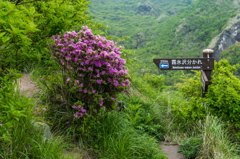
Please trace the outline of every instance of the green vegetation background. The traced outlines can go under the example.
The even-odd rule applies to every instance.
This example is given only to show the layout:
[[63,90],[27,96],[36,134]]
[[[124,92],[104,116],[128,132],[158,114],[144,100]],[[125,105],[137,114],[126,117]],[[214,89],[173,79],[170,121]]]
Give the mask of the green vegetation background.
[[153,58],[173,58],[196,57],[202,57],[202,50],[206,49],[211,40],[223,30],[228,20],[237,14],[236,10],[238,9],[232,0],[225,0],[221,1],[211,0],[157,0],[150,0],[146,1],[140,0],[93,0],[89,7],[94,19],[110,27],[107,30],[110,35],[113,35],[118,37],[129,36],[130,39],[121,43],[128,49],[133,49],[134,51],[131,57],[137,58],[139,67],[134,69],[139,75],[148,72],[158,74],[165,74],[165,84],[170,85],[179,82],[179,77],[181,73],[178,71],[160,71],[153,62]]

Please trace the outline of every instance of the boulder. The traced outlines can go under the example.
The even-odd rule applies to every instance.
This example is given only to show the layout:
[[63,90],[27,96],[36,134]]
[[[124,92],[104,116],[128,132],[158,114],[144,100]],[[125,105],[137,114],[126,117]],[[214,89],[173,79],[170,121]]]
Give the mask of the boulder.
[[43,135],[43,141],[46,142],[44,141],[48,140],[52,138],[51,130],[50,132],[50,127],[45,123],[40,122],[36,122],[35,121],[34,126],[35,129],[40,131]]

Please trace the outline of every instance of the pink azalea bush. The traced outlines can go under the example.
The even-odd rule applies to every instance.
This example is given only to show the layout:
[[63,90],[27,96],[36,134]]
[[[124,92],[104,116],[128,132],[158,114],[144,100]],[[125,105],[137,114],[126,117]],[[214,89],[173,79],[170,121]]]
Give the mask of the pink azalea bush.
[[93,35],[92,31],[87,26],[83,26],[79,32],[71,31],[73,32],[66,32],[61,35],[53,36],[51,46],[53,50],[54,57],[58,64],[61,66],[63,74],[63,83],[77,96],[77,100],[70,106],[74,113],[71,115],[75,118],[82,118],[88,114],[93,115],[97,114],[103,107],[105,111],[114,110],[114,105],[117,101],[116,98],[118,93],[128,87],[130,83],[128,71],[124,65],[126,64],[126,60],[121,57],[121,46],[117,48],[117,44],[99,35]]

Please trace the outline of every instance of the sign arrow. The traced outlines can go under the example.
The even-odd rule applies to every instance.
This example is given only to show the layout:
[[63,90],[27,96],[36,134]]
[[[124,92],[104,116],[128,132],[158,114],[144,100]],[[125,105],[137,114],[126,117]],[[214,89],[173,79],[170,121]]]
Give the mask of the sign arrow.
[[160,68],[169,68],[169,64],[167,63],[163,63],[165,64],[160,64]]

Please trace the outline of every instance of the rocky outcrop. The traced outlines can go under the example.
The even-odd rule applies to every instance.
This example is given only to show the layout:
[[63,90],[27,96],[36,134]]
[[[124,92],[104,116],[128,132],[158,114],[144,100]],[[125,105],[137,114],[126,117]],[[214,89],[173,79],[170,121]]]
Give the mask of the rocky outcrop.
[[51,133],[50,128],[47,124],[40,122],[35,122],[34,124],[34,128],[39,131],[40,131],[40,132],[42,135],[44,143],[46,140],[50,140],[52,138],[52,134]]
[[240,41],[240,22],[239,22],[233,26],[230,30],[224,30],[220,36],[220,37],[215,47],[213,48],[214,52],[214,57],[217,62],[220,60],[220,53],[228,48],[228,47],[237,43]]
[[209,49],[213,49],[214,51],[214,57],[217,62],[220,60],[220,53],[225,50],[232,45],[236,44],[236,43],[240,42],[240,17],[238,16],[232,19],[232,20],[228,22],[227,26],[222,33],[217,36],[213,39],[208,47]]
[[136,14],[141,14],[142,13],[146,15],[155,15],[156,13],[155,9],[149,4],[145,3],[144,4],[140,3],[139,2],[135,9],[136,10]]

